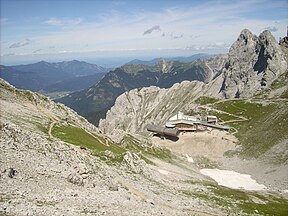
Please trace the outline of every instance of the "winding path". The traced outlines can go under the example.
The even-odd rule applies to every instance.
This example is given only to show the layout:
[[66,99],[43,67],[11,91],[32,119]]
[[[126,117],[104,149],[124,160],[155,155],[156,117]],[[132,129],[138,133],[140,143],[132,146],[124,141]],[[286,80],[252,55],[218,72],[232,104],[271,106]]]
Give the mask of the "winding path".
[[60,121],[58,117],[56,116],[50,111],[46,108],[40,105],[36,106],[37,109],[46,116],[50,119],[51,123],[50,122],[48,132],[49,138],[53,138],[52,131],[53,128],[56,123]]
[[53,138],[52,132],[53,126],[58,122],[54,120],[50,123],[48,132],[49,138]]

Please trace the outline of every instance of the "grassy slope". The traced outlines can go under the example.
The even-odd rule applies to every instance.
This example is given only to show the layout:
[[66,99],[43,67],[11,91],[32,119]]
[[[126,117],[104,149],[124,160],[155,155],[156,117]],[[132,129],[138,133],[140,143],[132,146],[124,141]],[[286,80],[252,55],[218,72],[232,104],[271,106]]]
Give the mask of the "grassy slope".
[[[141,158],[147,162],[150,163],[149,157],[156,157],[165,160],[171,160],[173,157],[172,153],[168,150],[162,148],[145,145],[146,146],[140,145],[140,141],[133,137],[128,135],[124,137],[124,138],[120,144],[116,144],[99,136],[94,135],[90,134],[81,128],[70,125],[57,124],[57,125],[53,127],[52,134],[55,137],[65,142],[79,146],[91,150],[93,155],[97,156],[102,159],[108,162],[122,162],[124,154],[128,151],[140,154]],[[112,152],[112,154],[107,154],[107,151]]]
[[[288,212],[287,205],[287,200],[272,194],[264,195],[252,192],[244,192],[239,190],[235,190],[220,186],[213,183],[206,182],[191,182],[189,183],[205,185],[208,188],[208,192],[183,191],[179,191],[182,195],[200,199],[220,208],[228,208],[236,212],[243,212],[248,214],[257,213],[264,215],[276,215],[284,215]],[[104,154],[105,150],[108,150],[114,153],[115,158],[108,158],[109,163],[120,162],[123,160],[123,154],[127,151],[133,152],[141,154],[142,159],[149,163],[149,157],[156,157],[163,160],[169,161],[173,160],[173,156],[169,150],[147,146],[141,146],[138,140],[129,135],[125,136],[121,143],[117,145],[109,142],[109,146],[104,145],[105,139],[97,136],[93,136],[82,129],[69,125],[58,125],[53,128],[53,135],[66,142],[87,148],[93,151],[93,155],[97,156],[102,159],[107,161],[107,155]],[[255,202],[253,199],[260,200],[260,204]]]
[[[81,128],[70,125],[57,124],[57,125],[53,127],[52,131],[52,135],[57,138],[65,142],[82,147],[83,148],[91,150],[93,155],[98,157],[103,160],[114,163],[115,162],[119,162],[123,160],[123,156],[122,154],[125,150],[119,146],[110,142],[109,140],[105,140],[105,139],[99,136],[93,135],[87,132]],[[112,152],[113,153],[108,153],[108,152]]]
[[240,141],[242,145],[243,149],[242,155],[253,157],[257,157],[261,155],[267,151],[275,145],[283,141],[288,138],[288,111],[287,107],[288,103],[284,101],[271,102],[270,104],[264,105],[255,101],[250,102],[243,100],[238,100],[234,101],[228,101],[216,104],[216,108],[233,114],[244,116],[249,120],[245,121],[232,123],[232,126],[239,130],[235,135]]
[[[247,118],[249,120],[227,123],[231,126],[235,127],[238,131],[235,135],[239,140],[243,148],[241,155],[249,157],[258,157],[266,152],[277,144],[288,139],[288,101],[286,100],[263,101],[257,100],[247,100],[243,99],[239,100],[227,100],[214,103],[214,99],[200,98],[198,101],[199,104],[209,105],[215,109],[227,112],[228,113]],[[222,113],[213,112],[211,113],[217,115],[222,121],[237,120],[237,117],[230,116]],[[278,162],[282,163],[288,160],[287,156],[282,158]],[[239,117],[238,120],[242,120]]]

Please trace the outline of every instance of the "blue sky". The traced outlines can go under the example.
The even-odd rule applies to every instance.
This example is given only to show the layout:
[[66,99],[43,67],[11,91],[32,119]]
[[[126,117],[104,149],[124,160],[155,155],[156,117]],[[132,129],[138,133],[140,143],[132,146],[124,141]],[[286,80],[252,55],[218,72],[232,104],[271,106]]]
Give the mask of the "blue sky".
[[257,35],[265,29],[270,29],[276,39],[285,35],[288,22],[288,0],[255,0],[239,1],[233,0],[227,1],[215,0],[211,1],[175,0],[82,0],[1,0],[1,64],[28,59],[32,61],[51,59],[65,56],[75,58],[86,56],[92,58],[102,57],[111,58],[124,56],[129,57],[149,56],[153,57],[175,55],[189,55],[202,52],[215,53],[227,52],[229,47],[236,39],[242,29],[247,28]]

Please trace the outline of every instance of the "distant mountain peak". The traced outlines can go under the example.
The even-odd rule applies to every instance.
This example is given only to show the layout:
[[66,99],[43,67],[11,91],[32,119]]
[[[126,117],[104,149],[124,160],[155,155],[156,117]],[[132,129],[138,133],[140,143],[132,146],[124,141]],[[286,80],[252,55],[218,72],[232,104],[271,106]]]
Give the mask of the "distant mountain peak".
[[159,69],[162,73],[166,73],[170,72],[171,69],[173,65],[173,63],[174,62],[163,59],[160,59],[156,65],[157,69],[158,67]]
[[246,29],[242,30],[237,39],[232,45],[230,50],[229,52],[234,49],[238,49],[239,47],[246,46],[254,46],[257,41],[257,36],[253,34],[250,30]]
[[[42,60],[43,61],[40,61],[34,64],[41,65],[48,65],[52,64],[46,61]],[[31,63],[31,65],[32,65],[32,64]]]

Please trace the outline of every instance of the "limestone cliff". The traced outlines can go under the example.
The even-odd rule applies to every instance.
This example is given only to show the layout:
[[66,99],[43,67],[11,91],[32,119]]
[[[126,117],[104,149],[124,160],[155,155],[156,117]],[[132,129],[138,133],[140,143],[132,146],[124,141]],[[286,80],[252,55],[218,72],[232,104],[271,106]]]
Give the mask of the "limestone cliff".
[[230,48],[228,56],[228,60],[225,65],[222,76],[223,81],[220,94],[227,98],[251,97],[262,90],[270,87],[271,83],[284,73],[287,71],[287,62],[279,44],[268,30],[262,32],[258,37],[245,28],[240,34],[238,38]]
[[122,133],[118,131],[125,131],[131,133],[145,134],[145,126],[151,123],[162,124],[178,111],[190,111],[193,105],[193,101],[203,94],[216,97],[219,90],[219,84],[216,79],[212,85],[196,81],[188,82],[190,81],[184,81],[181,83],[174,84],[171,88],[167,89],[156,87],[154,86],[140,89],[136,89],[126,92],[117,98],[115,104],[107,113],[106,118],[100,120],[99,128],[106,134],[112,135],[116,139]]

